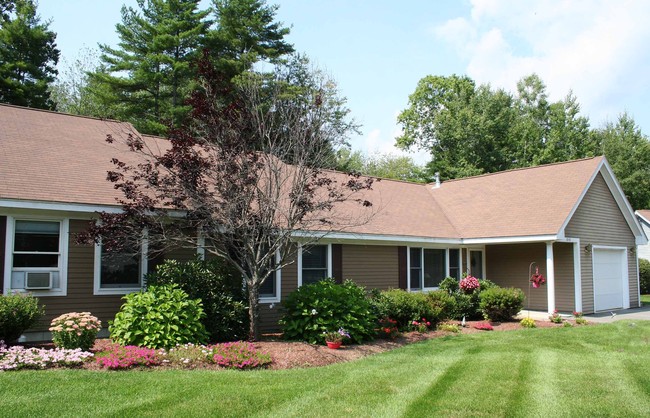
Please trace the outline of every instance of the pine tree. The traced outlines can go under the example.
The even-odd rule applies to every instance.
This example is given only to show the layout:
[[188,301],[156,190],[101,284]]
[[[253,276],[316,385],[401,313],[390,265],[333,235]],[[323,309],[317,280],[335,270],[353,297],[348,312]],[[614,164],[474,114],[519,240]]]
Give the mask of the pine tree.
[[184,103],[189,94],[194,74],[192,63],[198,56],[200,46],[208,30],[209,23],[206,19],[209,11],[198,10],[200,0],[138,0],[139,11],[129,7],[122,7],[122,22],[115,26],[120,39],[117,49],[106,45],[100,45],[103,70],[91,74],[90,81],[97,85],[95,92],[109,109],[112,117],[132,122],[142,133],[160,134],[165,132],[167,124],[177,125],[190,110]]
[[55,103],[50,99],[49,86],[55,79],[57,72],[56,67],[60,53],[56,46],[56,33],[49,30],[49,22],[42,22],[36,12],[36,3],[32,0],[15,0],[14,2],[8,1],[2,1],[0,9],[0,102],[24,106],[47,109],[55,109]]
[[[102,115],[132,122],[141,133],[166,134],[168,126],[179,126],[189,113],[189,107],[185,103],[196,86],[197,69],[195,64],[204,51],[208,51],[215,66],[232,77],[250,68],[253,63],[261,59],[273,60],[294,49],[282,39],[290,31],[274,21],[276,7],[266,6],[262,0],[214,0],[214,9],[200,10],[200,0],[138,0],[138,8],[122,7],[122,22],[116,25],[120,41],[116,48],[100,44],[102,69],[91,74],[89,80],[93,95],[98,98],[109,112]],[[214,20],[210,19],[214,11]]]

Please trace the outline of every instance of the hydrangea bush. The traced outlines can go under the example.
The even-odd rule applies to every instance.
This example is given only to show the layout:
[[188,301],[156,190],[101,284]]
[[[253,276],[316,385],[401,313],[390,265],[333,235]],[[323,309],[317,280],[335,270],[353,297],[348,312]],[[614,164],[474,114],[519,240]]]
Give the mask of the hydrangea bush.
[[52,334],[52,339],[55,345],[60,348],[71,349],[79,348],[86,351],[90,350],[94,344],[97,334],[101,328],[101,321],[89,312],[74,312],[64,314],[52,320],[50,330]]
[[16,370],[23,369],[42,369],[50,367],[57,367],[63,366],[67,367],[78,366],[85,362],[89,358],[93,357],[92,353],[78,349],[56,349],[26,348],[22,346],[16,346],[8,347],[0,339],[0,371]]

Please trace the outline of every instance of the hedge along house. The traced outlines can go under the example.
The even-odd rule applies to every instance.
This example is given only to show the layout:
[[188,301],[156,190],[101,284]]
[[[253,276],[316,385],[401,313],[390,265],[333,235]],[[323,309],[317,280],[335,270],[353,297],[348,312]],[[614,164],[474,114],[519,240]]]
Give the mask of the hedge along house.
[[[370,288],[401,288],[411,291],[434,290],[445,276],[460,278],[464,272],[491,280],[500,285],[523,288],[533,309],[592,312],[636,307],[640,305],[636,246],[648,242],[606,159],[599,157],[432,184],[418,184],[388,180],[377,181],[367,196],[377,210],[369,222],[344,231],[327,233],[316,246],[301,248],[301,234],[296,234],[297,260],[268,279],[262,290],[262,330],[277,329],[280,301],[299,286],[328,277],[351,279]],[[118,143],[105,143],[107,133],[119,138],[136,132],[130,124],[5,105],[0,106],[0,284],[4,293],[30,291],[46,305],[46,316],[27,338],[38,340],[50,337],[44,331],[53,317],[70,311],[90,311],[106,323],[119,310],[122,295],[141,289],[143,276],[157,261],[151,259],[145,242],[138,256],[102,253],[101,245],[78,245],[73,234],[83,231],[99,211],[121,211],[114,198],[121,196],[106,179],[107,171],[113,169],[111,158],[129,160],[129,151]],[[528,267],[534,261],[548,281],[544,287],[529,292]],[[201,248],[172,251],[164,256],[184,261],[202,253]],[[164,139],[145,137],[164,146]]]

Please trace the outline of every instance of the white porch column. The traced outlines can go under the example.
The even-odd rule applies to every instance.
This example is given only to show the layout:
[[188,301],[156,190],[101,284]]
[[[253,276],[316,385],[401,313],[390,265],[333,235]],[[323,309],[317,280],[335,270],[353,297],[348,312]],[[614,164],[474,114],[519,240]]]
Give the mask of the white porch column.
[[575,306],[575,311],[582,312],[582,291],[581,268],[581,248],[580,241],[578,238],[577,241],[573,243],[574,272],[574,284]]
[[554,312],[555,308],[555,288],[554,265],[553,242],[546,242],[546,256],[547,290],[548,312],[550,314]]

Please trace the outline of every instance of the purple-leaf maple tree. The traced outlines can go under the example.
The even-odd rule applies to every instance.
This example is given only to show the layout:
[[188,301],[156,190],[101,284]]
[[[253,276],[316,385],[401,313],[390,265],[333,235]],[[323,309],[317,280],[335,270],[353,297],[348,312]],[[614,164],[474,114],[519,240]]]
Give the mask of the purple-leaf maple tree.
[[192,109],[191,120],[179,129],[172,129],[167,139],[130,134],[119,138],[108,135],[107,142],[119,141],[130,150],[128,157],[112,159],[115,167],[106,177],[123,196],[119,201],[122,213],[99,213],[99,218],[80,239],[99,242],[108,250],[135,248],[146,238],[149,250],[162,252],[169,248],[203,248],[206,253],[225,259],[238,269],[245,281],[249,297],[250,340],[259,338],[259,289],[272,272],[294,262],[298,244],[311,245],[331,231],[341,231],[368,222],[374,211],[368,197],[374,179],[320,169],[329,157],[338,134],[323,106],[319,89],[300,89],[274,78],[251,72],[245,74],[236,84],[226,80],[205,58],[199,62],[201,88],[189,99]]

